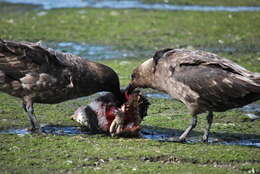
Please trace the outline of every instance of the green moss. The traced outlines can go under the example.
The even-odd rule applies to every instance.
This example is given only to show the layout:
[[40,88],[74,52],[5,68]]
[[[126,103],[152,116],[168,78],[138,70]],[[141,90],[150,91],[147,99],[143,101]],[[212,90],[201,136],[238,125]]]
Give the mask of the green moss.
[[[15,10],[11,13],[0,12],[0,37],[6,39],[37,41],[69,41],[112,45],[122,48],[138,50],[147,49],[156,49],[160,47],[184,47],[191,46],[195,48],[215,48],[220,49],[219,54],[235,61],[253,71],[260,72],[259,49],[260,34],[259,25],[260,12],[243,12],[239,13],[217,12],[208,13],[198,12],[179,12],[157,11],[97,9],[60,9],[47,11],[47,15],[37,16],[38,11],[26,11],[22,13]],[[0,135],[0,163],[1,173],[134,173],[246,173],[250,171],[259,172],[260,152],[259,148],[206,144],[198,143],[186,144],[152,141],[154,140],[113,138],[102,135],[79,135],[75,136],[35,135]],[[162,131],[175,131],[180,134],[188,125],[191,118],[184,105],[179,102],[161,99],[150,99],[151,106],[143,123],[145,127],[150,127]],[[215,113],[212,136],[222,139],[238,140],[242,137],[249,138],[259,137],[260,127],[260,119],[252,122],[239,110],[232,110],[222,113]],[[35,110],[37,117],[41,123],[64,125],[78,125],[68,118],[78,106],[85,105],[96,97],[93,96],[51,105],[35,104]],[[21,107],[21,101],[0,92],[0,130],[14,128],[25,128],[30,126],[28,119]],[[100,62],[112,67],[119,75],[122,87],[128,84],[132,70],[147,58],[141,57],[137,59],[132,58],[100,61]],[[191,136],[201,136],[206,123],[204,113],[199,118],[198,127],[192,132]],[[236,48],[234,52],[226,52],[222,50],[229,47]],[[11,4],[8,8],[13,9]]]
[[219,12],[212,12],[208,13],[200,12],[148,11],[140,10],[130,10],[90,9],[60,9],[58,10],[49,10],[45,16],[38,16],[36,11],[27,12],[23,15],[10,14],[2,15],[0,19],[1,26],[0,31],[1,37],[6,39],[25,40],[30,40],[34,41],[39,40],[70,41],[104,44],[110,44],[127,48],[137,49],[150,48],[190,46],[197,47],[211,47],[215,48],[236,47],[248,50],[249,52],[256,47],[260,37],[260,24],[256,22],[260,20],[260,12],[243,12],[239,13]]
[[[189,47],[218,50],[218,54],[223,55],[254,71],[260,71],[260,63],[258,54],[260,38],[260,23],[256,22],[260,20],[260,12],[243,12],[239,13],[219,12],[185,12],[163,11],[128,10],[94,9],[59,9],[46,11],[47,14],[42,16],[37,15],[39,11],[27,11],[23,13],[18,12],[1,14],[0,19],[0,35],[2,39],[24,40],[37,41],[41,40],[46,41],[70,41],[83,42],[92,44],[113,45],[122,48],[136,51],[146,49],[154,50],[164,47]],[[233,49],[236,51],[222,51],[226,49]]]
[[196,174],[200,172],[204,173],[215,170],[214,173],[219,173],[228,172],[232,173],[239,172],[241,163],[245,167],[250,168],[259,158],[255,154],[260,152],[256,148],[239,147],[232,147],[201,144],[190,145],[174,143],[161,143],[149,140],[131,139],[112,139],[108,137],[92,136],[75,136],[71,137],[61,136],[34,136],[28,135],[21,137],[14,135],[0,135],[0,138],[3,140],[0,146],[0,150],[1,168],[5,171],[15,171],[18,173],[23,173],[26,171],[33,171],[40,168],[39,172],[54,171],[59,171],[59,173],[66,171],[84,172],[96,170],[113,172],[114,170],[123,172],[139,171],[143,173],[154,170],[154,173],[180,170],[185,173],[194,170]]

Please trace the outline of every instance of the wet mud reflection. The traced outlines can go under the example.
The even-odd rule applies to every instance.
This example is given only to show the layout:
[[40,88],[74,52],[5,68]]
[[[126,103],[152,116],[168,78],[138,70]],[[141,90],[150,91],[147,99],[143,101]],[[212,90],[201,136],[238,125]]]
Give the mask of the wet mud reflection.
[[145,96],[150,98],[157,99],[164,99],[173,100],[173,99],[170,95],[163,93],[146,93]]
[[[153,128],[146,127],[141,130],[141,138],[145,139],[149,139],[164,142],[176,142],[178,138],[178,136],[176,136],[176,132],[172,130],[164,131],[157,130]],[[47,134],[58,135],[66,136],[65,135],[71,136],[76,135],[90,135],[94,133],[86,131],[80,127],[74,126],[65,126],[51,125],[47,125],[42,127],[43,131]],[[242,139],[225,140],[216,138],[209,137],[209,143],[211,144],[215,144],[234,145],[247,146],[260,147],[260,138]],[[0,130],[0,134],[15,134],[21,136],[32,133],[26,129],[9,129],[7,130]],[[202,141],[200,140],[201,136],[199,135],[197,136],[192,136],[187,139],[187,143],[199,143]]]
[[74,54],[90,60],[97,60],[114,59],[118,59],[130,57],[147,57],[152,54],[152,51],[146,50],[138,50],[138,51],[122,49],[116,49],[116,48],[112,46],[98,45],[87,44],[83,43],[69,42],[49,42],[45,43],[41,43],[43,46],[51,48],[62,52],[66,52]]
[[245,112],[248,117],[252,120],[255,120],[260,118],[260,103],[254,103],[247,105],[239,109],[244,112]]

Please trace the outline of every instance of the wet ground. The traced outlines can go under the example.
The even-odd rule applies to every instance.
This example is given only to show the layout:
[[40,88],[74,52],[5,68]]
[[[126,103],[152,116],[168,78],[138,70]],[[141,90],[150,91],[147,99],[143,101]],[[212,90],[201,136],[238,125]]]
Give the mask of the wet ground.
[[160,99],[164,99],[173,100],[173,98],[167,94],[163,93],[146,93],[145,96],[149,98]]
[[[175,135],[177,135],[182,131],[178,130],[166,130],[168,131],[163,130],[161,131],[157,129],[158,128],[154,129],[151,127],[146,127],[141,130],[141,138],[154,140],[164,142],[176,142],[178,138],[179,137]],[[46,134],[61,135],[63,136],[68,135],[72,136],[75,135],[89,135],[94,134],[86,131],[82,129],[80,128],[82,127],[70,126],[48,125],[42,126],[42,128]],[[210,137],[209,139],[209,143],[211,144],[215,144],[234,145],[247,146],[260,147],[260,139],[259,137],[254,139],[244,139],[238,140],[240,139],[232,140],[226,140],[222,138],[214,138]],[[23,136],[26,134],[31,134],[31,132],[26,129],[11,129],[7,130],[0,130],[0,134],[15,134],[19,136]],[[201,141],[201,137],[199,136],[190,136],[192,137],[187,138],[187,143],[200,143]]]
[[40,7],[47,10],[49,9],[58,8],[80,8],[84,7],[101,8],[113,8],[118,9],[137,8],[149,10],[164,10],[185,11],[227,11],[231,12],[248,11],[260,11],[260,7],[236,6],[238,7],[216,6],[199,6],[177,5],[172,5],[165,3],[148,4],[138,1],[132,0],[134,1],[121,0],[123,1],[111,0],[57,0],[41,0],[43,1],[35,0],[0,0],[0,2],[18,3],[36,5],[42,6]]
[[[152,56],[154,54],[155,50],[149,49],[139,49],[133,50],[122,48],[121,49],[115,46],[111,45],[97,45],[84,43],[70,42],[42,42],[41,44],[46,47],[48,47],[62,52],[66,52],[74,54],[90,60],[102,60],[111,59],[134,58],[148,58]],[[242,47],[234,48],[236,47],[222,47],[224,48],[219,47],[213,48],[214,47],[208,48],[198,48],[198,49],[215,53],[227,53],[231,54],[241,52],[252,52],[260,54],[258,46],[256,46],[252,48]],[[37,14],[40,15],[44,15],[47,13],[42,11]],[[193,49],[195,48],[191,48],[189,49]]]
[[117,59],[129,57],[148,57],[149,55],[153,55],[151,50],[141,50],[135,51],[133,50],[119,49],[113,46],[97,45],[86,44],[82,43],[68,42],[50,42],[46,43],[42,43],[43,46],[53,48],[53,49],[74,54],[90,60],[94,60]]
[[253,120],[258,119],[260,118],[260,103],[252,103],[254,104],[250,104],[245,106],[239,109],[242,111],[245,112],[248,117]]

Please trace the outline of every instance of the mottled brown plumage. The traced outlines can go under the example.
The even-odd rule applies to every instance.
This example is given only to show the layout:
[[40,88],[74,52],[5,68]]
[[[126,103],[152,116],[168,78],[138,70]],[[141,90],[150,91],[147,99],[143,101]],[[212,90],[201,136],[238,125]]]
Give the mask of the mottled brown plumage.
[[110,68],[104,65],[86,60],[74,55],[59,52],[43,47],[39,43],[20,42],[0,40],[0,90],[11,95],[22,99],[24,109],[27,113],[30,119],[33,129],[37,129],[40,127],[34,115],[33,107],[33,103],[46,103],[50,104],[62,102],[71,99],[83,96],[87,96],[99,91],[108,91],[113,93],[117,98],[123,102],[124,98],[121,93],[120,90],[119,80],[117,74]]
[[203,140],[207,142],[209,129],[210,129],[213,117],[213,112],[222,112],[232,108],[240,107],[260,99],[260,74],[249,71],[235,63],[229,60],[212,53],[197,50],[179,49],[166,49],[157,51],[153,57],[139,66],[133,71],[132,80],[128,87],[129,92],[134,88],[140,87],[143,88],[151,88],[159,90],[169,94],[169,95],[185,104],[192,116],[192,123],[180,137],[179,139],[183,140],[196,125],[197,119],[197,114],[205,112],[209,113],[207,117],[208,123],[203,139]]

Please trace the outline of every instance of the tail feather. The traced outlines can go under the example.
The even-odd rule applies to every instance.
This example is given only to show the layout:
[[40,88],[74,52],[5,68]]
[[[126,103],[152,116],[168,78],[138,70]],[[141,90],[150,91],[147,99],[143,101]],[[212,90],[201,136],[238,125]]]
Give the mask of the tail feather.
[[251,86],[251,91],[256,93],[259,94],[259,99],[260,97],[260,74],[256,73],[253,75],[255,76],[250,79],[252,82],[250,86]]
[[[6,59],[2,61],[13,61],[9,59],[12,58],[16,57],[18,61],[19,60],[22,61],[22,59],[25,59],[33,62],[39,65],[43,63],[46,63],[47,59],[48,59],[51,57],[51,53],[46,49],[45,49],[38,44],[40,43],[21,42],[11,41],[5,40],[1,40],[0,38],[0,59],[3,57]],[[1,63],[1,59],[0,62]]]
[[0,39],[0,60],[0,64],[2,63],[1,61],[6,61],[4,59],[12,57],[15,57],[21,61],[22,61],[22,59],[28,60],[28,61],[38,65],[47,64],[53,64],[57,66],[69,66],[76,65],[82,68],[84,68],[80,66],[82,65],[82,59],[78,56],[67,53],[63,53],[52,49],[43,47],[40,42],[35,43],[29,42],[20,42],[4,40]]
[[255,77],[252,79],[254,82],[255,83],[259,86],[260,86],[260,74],[257,74],[256,77]]
[[51,65],[60,66],[66,66],[59,60],[65,59],[62,61],[67,61],[68,56],[65,54],[59,53],[61,54],[59,54],[52,50],[43,47],[38,43],[24,42],[20,42],[4,40],[0,39],[0,70],[13,77],[19,78],[23,76],[27,73],[33,71],[33,69],[36,71],[45,64],[48,65],[53,64]]

